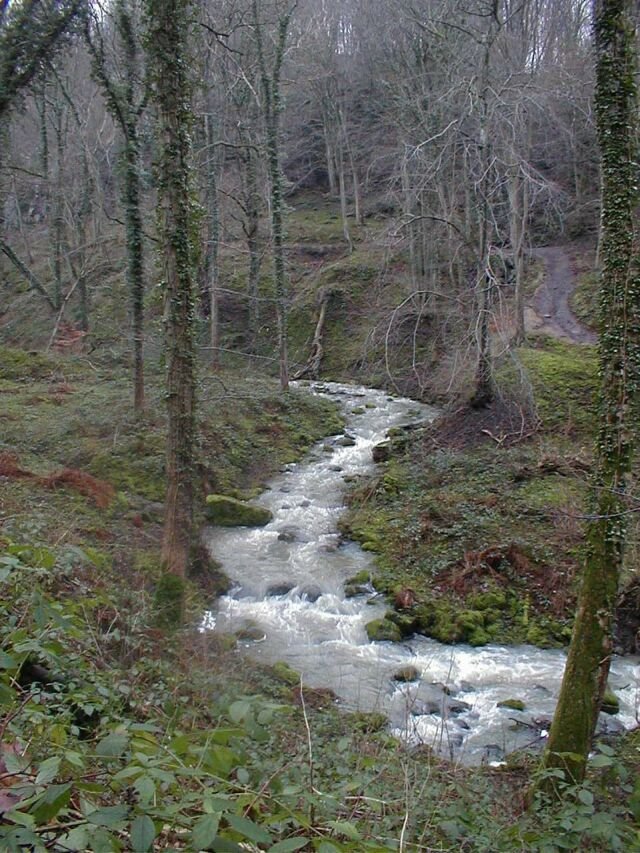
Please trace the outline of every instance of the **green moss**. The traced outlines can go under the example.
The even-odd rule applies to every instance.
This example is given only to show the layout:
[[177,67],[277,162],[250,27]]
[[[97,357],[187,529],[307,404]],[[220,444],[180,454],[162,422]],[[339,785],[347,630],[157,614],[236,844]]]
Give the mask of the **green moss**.
[[601,709],[602,712],[610,715],[618,714],[620,710],[620,704],[619,699],[613,691],[608,687],[603,697]]
[[211,494],[206,497],[206,516],[209,523],[214,525],[230,527],[239,526],[257,527],[266,525],[273,519],[272,513],[266,508],[256,505],[243,502],[228,496]]
[[282,681],[293,686],[300,684],[300,674],[294,669],[284,662],[278,662],[273,665],[272,670],[275,676]]
[[598,328],[600,282],[600,277],[597,271],[591,270],[580,273],[577,277],[576,286],[570,297],[570,306],[573,312],[583,325],[594,330]]
[[400,629],[392,620],[385,618],[372,620],[364,626],[370,641],[388,641],[399,642],[402,638]]
[[50,356],[35,352],[29,352],[24,350],[7,347],[0,347],[0,379],[15,381],[20,381],[46,378],[54,374],[59,367],[59,363]]
[[526,706],[522,700],[512,698],[511,698],[497,702],[497,708],[504,708],[513,710],[518,711],[524,711]]
[[[591,438],[595,422],[595,394],[597,390],[597,355],[594,347],[574,345],[553,340],[542,339],[536,348],[520,348],[516,353],[526,369],[533,391],[536,408],[545,429],[549,431],[560,430]],[[509,371],[504,369],[502,378],[507,378]],[[505,384],[513,384],[513,378]]]

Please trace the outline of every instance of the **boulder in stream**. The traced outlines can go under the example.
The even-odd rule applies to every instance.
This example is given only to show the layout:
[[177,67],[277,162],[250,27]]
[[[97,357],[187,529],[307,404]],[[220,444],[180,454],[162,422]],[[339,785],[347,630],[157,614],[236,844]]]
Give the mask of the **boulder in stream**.
[[373,641],[388,641],[397,642],[401,641],[402,637],[399,627],[387,618],[381,618],[370,621],[366,624],[365,629],[370,640]]
[[284,582],[273,584],[268,587],[265,593],[266,597],[281,597],[286,595],[294,588],[295,584],[285,581]]
[[420,672],[415,666],[411,665],[402,667],[394,673],[393,680],[401,683],[414,682],[420,678]]
[[385,441],[376,445],[372,449],[372,458],[375,463],[380,463],[388,461],[391,455],[391,444],[389,441]]
[[214,525],[230,527],[238,526],[257,527],[263,526],[269,523],[273,517],[271,511],[255,504],[251,504],[228,496],[217,494],[209,494],[206,499],[206,514],[208,522]]

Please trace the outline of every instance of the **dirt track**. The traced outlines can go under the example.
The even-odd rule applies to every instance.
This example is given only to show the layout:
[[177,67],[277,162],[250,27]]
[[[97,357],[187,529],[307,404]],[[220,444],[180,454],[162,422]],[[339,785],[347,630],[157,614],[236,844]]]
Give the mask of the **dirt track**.
[[562,339],[585,344],[592,344],[596,342],[597,334],[581,325],[570,309],[569,298],[576,284],[575,275],[571,266],[569,249],[561,246],[549,246],[532,249],[531,254],[544,262],[546,269],[543,282],[535,292],[531,305],[527,308],[525,320],[528,331],[546,333]]

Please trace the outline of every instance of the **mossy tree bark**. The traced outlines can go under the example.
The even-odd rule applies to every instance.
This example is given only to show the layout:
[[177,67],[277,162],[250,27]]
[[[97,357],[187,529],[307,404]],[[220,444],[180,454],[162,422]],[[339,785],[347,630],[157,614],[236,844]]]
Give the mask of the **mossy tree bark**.
[[193,215],[191,185],[191,154],[190,133],[192,124],[191,91],[186,48],[191,8],[190,0],[147,0],[148,32],[148,50],[155,93],[158,135],[158,197],[159,229],[165,292],[165,338],[167,369],[166,391],[168,415],[167,456],[167,488],[161,562],[168,572],[184,578],[187,570],[192,533],[195,436],[195,365],[194,312]]
[[108,110],[118,126],[123,139],[122,164],[122,184],[121,199],[125,214],[127,265],[127,281],[130,299],[131,331],[133,347],[133,369],[134,411],[139,414],[144,409],[144,246],[141,207],[140,146],[138,127],[146,105],[146,94],[140,83],[139,37],[134,12],[135,0],[117,0],[114,7],[116,31],[121,45],[121,79],[116,79],[108,72],[108,62],[99,22],[85,19],[85,38],[92,57],[93,72],[102,89]]
[[252,0],[252,15],[260,75],[262,109],[266,132],[266,145],[270,183],[271,221],[272,230],[274,282],[277,318],[280,383],[282,390],[287,390],[289,382],[287,321],[288,305],[288,288],[285,253],[283,179],[279,161],[280,116],[282,108],[281,85],[281,74],[290,22],[297,3],[286,4],[283,9],[278,9],[277,30],[271,68],[267,67],[267,55],[258,0]]
[[[593,512],[587,527],[587,554],[573,635],[558,703],[542,768],[559,771],[566,781],[579,782],[583,776],[609,672],[612,624],[626,533],[626,482],[632,465],[640,360],[640,277],[634,253],[634,209],[638,202],[636,162],[637,98],[633,0],[596,0],[594,11],[594,31],[597,62],[595,108],[602,163],[602,254],[600,364],[600,426],[592,494]],[[558,796],[556,776],[546,773],[539,786]]]

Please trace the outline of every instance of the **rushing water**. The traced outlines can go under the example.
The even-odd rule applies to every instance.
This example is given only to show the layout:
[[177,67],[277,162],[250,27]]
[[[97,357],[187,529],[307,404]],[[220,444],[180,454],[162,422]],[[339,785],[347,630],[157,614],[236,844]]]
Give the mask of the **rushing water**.
[[[469,763],[500,759],[505,752],[542,741],[555,704],[565,659],[564,652],[525,646],[446,646],[420,636],[401,643],[370,643],[363,626],[386,611],[372,593],[345,600],[343,582],[361,570],[372,568],[372,556],[354,543],[342,541],[336,526],[344,507],[345,479],[372,471],[372,447],[382,441],[388,428],[434,418],[435,409],[371,389],[335,383],[315,383],[310,390],[340,399],[347,419],[346,433],[320,442],[304,461],[290,466],[273,480],[258,502],[272,511],[274,520],[264,528],[209,528],[209,549],[237,585],[216,603],[216,610],[207,615],[205,626],[216,630],[247,633],[252,638],[242,642],[253,656],[269,664],[282,659],[300,672],[305,685],[332,688],[345,708],[385,712],[395,733],[413,742],[428,744],[443,754]],[[603,730],[614,731],[635,725],[640,701],[640,658],[615,658],[609,682],[621,700],[620,715],[600,718]],[[419,670],[420,681],[407,684],[393,681],[393,674],[409,665]],[[523,700],[527,708],[521,712],[496,707],[499,701],[511,698]]]

